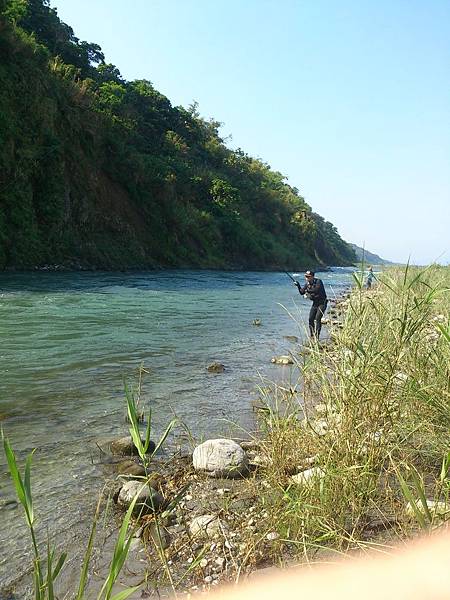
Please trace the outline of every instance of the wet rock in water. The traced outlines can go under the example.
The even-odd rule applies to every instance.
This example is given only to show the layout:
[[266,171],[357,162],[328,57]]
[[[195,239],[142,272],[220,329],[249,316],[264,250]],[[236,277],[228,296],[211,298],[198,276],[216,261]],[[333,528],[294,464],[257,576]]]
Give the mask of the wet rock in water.
[[272,357],[271,362],[275,364],[288,365],[294,364],[294,362],[291,356],[287,355],[282,355],[278,357]]
[[138,498],[133,511],[136,514],[142,513],[155,512],[160,507],[163,502],[163,497],[153,488],[143,484],[142,482],[133,480],[125,483],[122,487],[118,496],[118,505],[126,509],[127,509],[137,494]]
[[[110,442],[110,448],[112,455],[125,456],[137,455],[138,453],[137,449],[134,444],[130,435],[126,437],[118,438]],[[155,443],[151,441],[147,452],[148,454],[152,453],[155,449]],[[146,440],[142,440],[143,444]]]
[[283,338],[292,343],[298,343],[299,339],[297,336],[291,335],[287,335]]
[[196,470],[205,472],[212,477],[238,477],[247,472],[248,466],[248,458],[246,453],[239,444],[229,439],[213,439],[205,442],[196,447],[193,454],[193,465]]
[[207,514],[195,517],[191,522],[189,526],[189,531],[193,537],[204,537],[211,538],[218,534],[229,532],[226,524],[219,519],[216,515]]
[[324,471],[319,467],[314,467],[301,472],[294,475],[291,478],[293,482],[299,485],[309,485],[316,481],[324,476]]
[[126,475],[130,476],[139,477],[145,476],[145,468],[141,465],[132,460],[123,461],[117,464],[117,472],[122,475]]
[[13,510],[17,508],[18,508],[18,503],[16,500],[12,499],[0,499],[0,510]]
[[255,326],[261,326],[262,322],[261,319],[257,318],[255,318],[252,323]]
[[[136,417],[137,415],[137,419],[138,423],[143,423],[145,418],[144,412],[142,411],[138,411]],[[129,423],[131,422],[127,411],[124,416],[124,419],[125,423]]]
[[208,372],[215,373],[220,373],[224,372],[225,368],[225,367],[222,363],[216,362],[212,362],[207,368]]

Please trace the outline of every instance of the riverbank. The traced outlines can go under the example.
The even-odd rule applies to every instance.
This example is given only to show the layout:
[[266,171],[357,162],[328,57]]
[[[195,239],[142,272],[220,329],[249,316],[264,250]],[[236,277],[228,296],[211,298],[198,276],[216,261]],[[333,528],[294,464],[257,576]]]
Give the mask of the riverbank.
[[[259,393],[259,433],[241,445],[246,469],[243,478],[213,478],[194,465],[190,456],[175,456],[168,460],[155,459],[151,464],[152,484],[165,500],[158,517],[147,515],[135,533],[120,584],[139,584],[145,577],[149,594],[171,595],[173,589],[186,594],[218,586],[221,582],[242,580],[256,571],[322,559],[349,552],[388,551],[390,545],[416,534],[419,528],[431,529],[444,523],[448,514],[446,499],[448,462],[449,366],[449,269],[434,268],[426,270],[391,271],[381,276],[377,288],[368,292],[357,286],[350,296],[329,311],[332,343],[291,351],[293,366],[275,369],[291,369],[291,385],[264,386]],[[106,544],[91,580],[92,592],[102,580],[110,553]],[[204,518],[195,532],[192,527]]]
[[[290,389],[277,387],[261,391],[260,437],[243,444],[249,463],[249,473],[245,478],[216,480],[196,471],[186,458],[183,482],[189,481],[191,486],[166,532],[177,541],[164,551],[175,589],[187,593],[208,589],[225,581],[239,581],[261,570],[326,559],[350,552],[389,551],[389,547],[418,533],[443,525],[450,513],[447,503],[449,392],[449,270],[437,268],[426,270],[394,270],[382,275],[376,289],[368,292],[357,286],[350,296],[330,309],[331,344],[309,346],[307,352],[291,354],[300,382]],[[191,525],[202,514],[213,524],[211,536],[205,531],[193,537]],[[156,580],[164,586],[163,573]]]

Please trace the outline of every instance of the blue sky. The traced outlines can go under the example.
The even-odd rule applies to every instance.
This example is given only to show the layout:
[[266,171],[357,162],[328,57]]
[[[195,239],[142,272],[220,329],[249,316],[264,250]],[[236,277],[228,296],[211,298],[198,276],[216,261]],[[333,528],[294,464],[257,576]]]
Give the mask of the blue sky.
[[388,259],[421,263],[450,261],[450,1],[444,0],[131,0],[51,0],[63,20],[72,26],[78,38],[100,44],[108,61],[117,65],[125,79],[147,78],[176,105],[186,106],[197,100],[201,114],[223,122],[223,135],[233,135],[229,144],[261,158],[288,177],[315,211],[337,226],[344,239],[362,245]]

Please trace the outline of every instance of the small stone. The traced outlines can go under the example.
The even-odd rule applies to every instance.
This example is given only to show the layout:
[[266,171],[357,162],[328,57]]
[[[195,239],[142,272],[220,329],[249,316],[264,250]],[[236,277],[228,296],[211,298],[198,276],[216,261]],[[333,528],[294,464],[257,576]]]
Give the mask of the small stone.
[[204,582],[208,584],[210,584],[214,581],[213,580],[212,576],[207,576],[204,578]]
[[227,540],[225,540],[224,545],[226,548],[230,550],[233,549],[234,545],[232,543]]
[[171,537],[169,531],[162,525],[157,526],[156,523],[152,523],[147,527],[146,531],[149,539],[151,539],[155,546],[162,549],[162,550],[166,550],[170,545],[171,541]]
[[273,541],[279,538],[280,537],[278,533],[276,532],[271,532],[266,535],[266,539],[270,541]]
[[199,566],[202,568],[206,568],[206,567],[208,564],[208,560],[204,558],[199,562]]
[[250,464],[255,467],[269,467],[272,463],[271,459],[267,456],[262,454],[256,454],[250,459],[249,464]]
[[299,339],[297,336],[291,335],[287,335],[283,338],[292,343],[298,343]]
[[141,477],[145,476],[145,468],[141,465],[131,460],[123,461],[117,465],[117,472],[122,475],[133,477]]
[[[450,506],[444,501],[436,501],[427,499],[426,501],[428,509],[433,515],[443,517],[447,517],[450,512]],[[412,504],[409,501],[406,506],[406,513],[412,517],[416,517],[416,513]],[[421,501],[418,499],[414,502],[417,508],[423,515],[424,511],[424,507]]]
[[137,494],[138,498],[133,510],[134,514],[152,512],[158,509],[163,502],[162,496],[153,488],[143,484],[142,482],[132,480],[126,482],[121,489],[118,496],[118,505],[127,509],[130,505]]
[[270,361],[275,364],[285,365],[289,365],[294,364],[294,362],[291,356],[285,355],[284,355],[277,357],[273,357]]
[[220,495],[224,495],[227,494],[231,492],[231,489],[229,488],[219,488],[215,491]]
[[216,362],[212,362],[207,368],[208,372],[215,373],[221,373],[225,371],[225,367],[222,363]]
[[219,557],[215,559],[214,563],[222,569],[225,563],[225,558],[221,557]]
[[210,537],[210,538],[228,530],[228,526],[224,523],[215,515],[208,514],[195,517],[190,524],[189,529],[192,536]]
[[[137,455],[138,451],[130,435],[129,437],[124,437],[115,439],[110,442],[110,450],[113,455],[126,456]],[[149,446],[147,453],[152,453],[155,449],[155,443],[151,440]],[[143,444],[145,443],[145,440],[142,440]]]
[[324,472],[321,468],[317,467],[313,467],[302,472],[294,475],[291,478],[293,482],[299,485],[309,485],[314,481],[323,477],[324,476]]

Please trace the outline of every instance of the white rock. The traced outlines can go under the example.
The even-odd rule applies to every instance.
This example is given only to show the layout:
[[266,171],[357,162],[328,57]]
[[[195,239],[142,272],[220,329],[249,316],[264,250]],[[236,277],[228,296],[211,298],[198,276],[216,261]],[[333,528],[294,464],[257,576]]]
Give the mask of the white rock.
[[213,581],[213,580],[212,576],[207,576],[204,578],[204,582],[208,584],[212,583]]
[[270,541],[273,541],[279,538],[280,537],[278,533],[276,532],[271,532],[266,535],[266,539]]
[[214,563],[222,569],[225,563],[225,558],[221,557],[219,557],[215,559]]
[[[446,502],[442,501],[437,501],[426,499],[428,510],[434,515],[444,516],[450,512],[450,506]],[[409,501],[406,506],[406,512],[409,516],[414,517],[416,516],[412,505]],[[418,498],[415,503],[419,511],[424,515],[424,508],[422,503]]]
[[294,475],[291,478],[293,482],[299,485],[309,485],[314,481],[323,477],[325,472],[319,467],[313,467],[302,472]]
[[218,534],[228,532],[228,526],[220,520],[217,516],[209,514],[194,517],[190,524],[189,529],[192,536],[205,537],[211,538]]
[[196,470],[203,471],[213,477],[238,477],[246,472],[248,465],[248,458],[246,453],[241,446],[232,440],[226,439],[213,439],[205,442],[196,447],[193,454],[193,465]]
[[208,564],[208,560],[204,558],[199,562],[199,566],[202,568],[205,568]]

